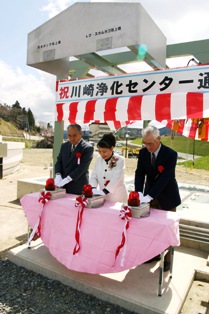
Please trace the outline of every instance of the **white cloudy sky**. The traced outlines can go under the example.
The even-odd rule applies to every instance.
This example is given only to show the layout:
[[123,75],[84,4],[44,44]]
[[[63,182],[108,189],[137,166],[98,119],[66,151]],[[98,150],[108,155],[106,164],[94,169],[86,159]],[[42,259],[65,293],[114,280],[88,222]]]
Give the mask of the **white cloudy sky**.
[[[21,106],[27,109],[30,108],[34,114],[37,124],[41,121],[53,123],[54,119],[55,97],[55,76],[44,73],[26,65],[27,43],[27,34],[75,2],[71,0],[17,0],[1,0],[0,7],[1,33],[0,31],[0,101],[9,105],[13,105],[17,99]],[[208,39],[209,35],[209,21],[208,17],[209,9],[209,0],[189,0],[141,0],[140,2],[156,23],[167,38],[167,43],[187,42],[195,40]]]

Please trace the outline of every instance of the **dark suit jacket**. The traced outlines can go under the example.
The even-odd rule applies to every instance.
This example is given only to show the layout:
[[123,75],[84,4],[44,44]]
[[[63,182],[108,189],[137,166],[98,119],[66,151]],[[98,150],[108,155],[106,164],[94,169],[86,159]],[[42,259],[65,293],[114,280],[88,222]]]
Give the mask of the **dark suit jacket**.
[[[137,167],[135,174],[135,191],[141,192],[145,195],[149,194],[152,198],[157,200],[161,208],[165,210],[169,210],[174,208],[180,204],[181,202],[178,186],[175,177],[175,170],[177,159],[177,154],[175,151],[161,143],[161,147],[153,168],[151,162],[151,156],[147,148],[142,148],[139,153]],[[163,165],[164,169],[162,172],[159,172],[158,167]]]
[[[73,180],[64,187],[67,193],[76,194],[81,195],[84,184],[89,184],[89,166],[93,157],[93,147],[87,142],[82,139],[76,147],[71,155],[71,144],[69,141],[62,144],[55,166],[55,173],[60,173],[63,178],[70,176]],[[80,163],[78,165],[78,159],[75,154],[79,152],[81,154]]]

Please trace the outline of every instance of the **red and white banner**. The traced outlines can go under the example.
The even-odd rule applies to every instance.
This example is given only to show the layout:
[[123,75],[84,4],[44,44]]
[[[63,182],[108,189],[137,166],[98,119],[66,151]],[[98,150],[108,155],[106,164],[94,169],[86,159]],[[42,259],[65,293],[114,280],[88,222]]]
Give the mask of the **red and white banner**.
[[59,103],[56,104],[56,120],[59,121],[63,120],[72,123],[113,122],[116,129],[133,121],[140,120],[155,120],[159,121],[166,120],[173,120],[203,118],[209,117],[209,93],[200,93],[186,92],[184,93],[174,93],[125,97],[98,99],[77,102]]
[[209,141],[209,118],[203,118],[201,119],[189,119],[162,121],[161,123],[176,132],[183,135],[184,136],[192,139],[205,141]]
[[208,92],[209,88],[209,65],[200,65],[193,67],[189,67],[152,71],[140,73],[132,73],[121,75],[110,76],[76,80],[63,80],[57,81],[56,88],[56,102],[59,103],[77,102],[88,101],[98,99],[107,99],[121,97],[130,97],[140,95],[157,95],[180,92]]

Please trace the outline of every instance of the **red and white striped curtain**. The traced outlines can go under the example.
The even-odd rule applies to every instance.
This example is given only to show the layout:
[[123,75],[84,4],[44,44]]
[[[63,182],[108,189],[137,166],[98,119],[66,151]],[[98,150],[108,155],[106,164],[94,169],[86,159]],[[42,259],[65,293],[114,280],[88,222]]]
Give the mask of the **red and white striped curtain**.
[[193,139],[205,141],[209,141],[209,118],[204,118],[200,119],[187,119],[173,120],[161,121],[162,125],[163,124],[175,132],[176,132],[185,136],[186,137]]
[[[76,123],[107,122],[111,127],[111,129],[117,129],[138,120],[154,120],[161,121],[166,120],[168,125],[173,125],[175,120],[188,122],[183,124],[189,126],[189,121],[193,121],[189,131],[186,132],[191,136],[195,132],[193,128],[194,123],[194,119],[198,119],[198,130],[200,129],[201,119],[209,117],[209,93],[202,93],[186,92],[184,93],[174,93],[151,95],[141,95],[129,97],[124,97],[101,99],[95,99],[84,101],[61,103],[56,103],[56,117],[57,121],[63,120],[72,123]],[[181,123],[178,128],[181,129]],[[184,128],[185,132],[188,128]]]

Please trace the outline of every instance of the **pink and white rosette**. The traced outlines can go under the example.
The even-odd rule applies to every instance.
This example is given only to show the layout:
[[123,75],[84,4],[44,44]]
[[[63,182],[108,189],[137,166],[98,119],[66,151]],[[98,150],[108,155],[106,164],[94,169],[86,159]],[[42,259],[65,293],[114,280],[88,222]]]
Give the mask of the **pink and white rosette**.
[[123,252],[121,260],[121,266],[124,266],[124,261],[126,252],[127,242],[126,244],[127,236],[127,231],[129,227],[129,223],[132,217],[131,208],[130,206],[124,205],[123,205],[121,210],[120,211],[119,217],[123,220],[125,221],[124,228],[122,233],[122,237],[120,245],[117,248],[115,254],[115,261],[121,249],[123,248]]
[[41,237],[41,218],[43,210],[45,205],[51,198],[51,194],[50,192],[42,191],[38,200],[38,202],[42,204],[42,210],[39,216],[31,233],[27,243],[29,247],[31,241],[34,240],[36,240]]
[[86,199],[84,195],[77,197],[76,200],[75,207],[78,207],[77,221],[76,225],[75,236],[76,243],[73,251],[73,255],[75,255],[79,252],[80,248],[80,235],[83,212],[86,204],[87,206],[88,202],[87,197]]

